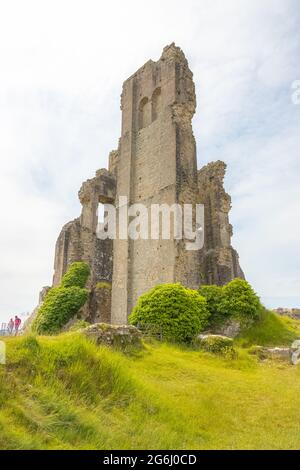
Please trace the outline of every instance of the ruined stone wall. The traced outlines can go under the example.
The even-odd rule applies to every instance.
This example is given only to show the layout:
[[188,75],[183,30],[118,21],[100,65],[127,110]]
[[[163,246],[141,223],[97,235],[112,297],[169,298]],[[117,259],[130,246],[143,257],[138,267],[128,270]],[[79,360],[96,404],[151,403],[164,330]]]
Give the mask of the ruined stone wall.
[[273,311],[279,315],[283,316],[287,316],[294,319],[299,320],[300,318],[300,309],[298,308],[278,308]]
[[[149,61],[124,83],[122,97],[122,130],[117,167],[117,201],[119,196],[127,196],[129,204],[140,203],[148,207],[152,204],[170,204],[181,202],[194,202],[197,181],[195,144],[191,124],[191,120],[195,110],[195,95],[192,74],[182,51],[172,44],[164,49],[162,56],[158,62]],[[112,322],[117,323],[126,323],[128,316],[140,295],[158,283],[179,281],[186,285],[198,286],[199,260],[195,253],[183,255],[183,244],[173,240],[114,240],[114,253],[112,301]]]
[[56,243],[55,256],[53,285],[58,285],[68,266],[75,261],[85,261],[91,266],[91,274],[89,282],[91,286],[100,281],[112,281],[112,240],[101,240],[97,238],[98,214],[98,209],[99,203],[114,203],[116,186],[115,177],[105,169],[97,171],[95,178],[90,179],[83,183],[78,194],[82,207],[81,216],[65,225],[62,230]]
[[57,240],[55,249],[54,272],[53,281],[53,285],[56,286],[60,284],[62,276],[64,275],[67,269],[68,265],[77,260],[82,260],[83,256],[81,237],[81,229],[80,220],[81,219],[77,218],[64,226]]
[[111,322],[111,282],[100,282],[95,285],[92,291],[89,299],[87,320],[91,323],[96,323],[100,322],[109,323]]
[[90,295],[89,302],[82,311],[82,315],[88,319],[100,321],[110,321],[111,295],[111,289],[100,287],[97,285],[103,281],[111,285],[112,280],[113,258],[113,243],[111,239],[102,240],[97,238],[98,214],[98,209],[99,203],[114,203],[116,182],[114,175],[105,169],[97,171],[95,178],[85,181],[78,194],[82,207],[81,216],[63,227],[56,244],[53,286],[58,285],[70,264],[77,261],[84,261],[88,263],[91,269],[91,274],[89,278],[87,286],[90,290]]
[[[196,98],[192,72],[181,49],[172,44],[164,48],[161,58],[156,62],[150,60],[124,83],[121,99],[122,127],[118,148],[109,154],[109,172],[105,169],[99,170],[95,177],[83,183],[79,193],[82,210],[80,217],[70,222],[63,227],[56,244],[53,285],[58,285],[68,266],[74,261],[87,261],[92,269],[89,281],[90,297],[83,310],[83,315],[91,322],[108,322],[124,324],[141,294],[157,284],[179,282],[191,288],[197,288],[201,284],[224,284],[236,277],[244,278],[236,251],[231,246],[232,229],[228,216],[231,206],[230,196],[225,192],[223,184],[226,166],[222,161],[208,164],[197,172],[196,145],[192,128],[192,120],[196,106]],[[205,209],[204,248],[200,251],[187,251],[185,246],[186,240],[161,240],[161,232],[158,240],[132,240],[128,239],[104,240],[97,239],[98,213],[99,203],[112,203],[116,205],[118,219],[120,214],[119,196],[127,196],[129,205],[141,203],[149,208],[151,204],[189,204],[204,203]]]
[[226,169],[226,163],[219,161],[210,163],[198,171],[199,201],[205,206],[205,227],[204,248],[200,251],[202,284],[213,284],[222,285],[237,277],[244,279],[244,274],[240,267],[238,253],[231,247],[232,227],[229,221],[229,212],[231,208],[231,198],[225,191],[223,183]]

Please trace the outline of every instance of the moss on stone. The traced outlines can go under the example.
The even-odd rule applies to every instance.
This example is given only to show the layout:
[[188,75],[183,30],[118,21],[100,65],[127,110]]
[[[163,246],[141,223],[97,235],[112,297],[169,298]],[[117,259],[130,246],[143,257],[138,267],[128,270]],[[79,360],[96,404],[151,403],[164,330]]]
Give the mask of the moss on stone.
[[106,289],[111,290],[112,288],[112,284],[110,282],[106,281],[101,281],[96,284],[96,289]]

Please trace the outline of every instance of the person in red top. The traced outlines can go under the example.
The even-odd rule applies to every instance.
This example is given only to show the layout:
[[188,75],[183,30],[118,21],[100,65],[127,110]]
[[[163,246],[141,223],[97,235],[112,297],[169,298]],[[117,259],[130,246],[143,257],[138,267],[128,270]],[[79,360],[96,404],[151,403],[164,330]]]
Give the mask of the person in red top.
[[21,320],[16,314],[14,322],[15,330],[15,336],[17,336],[21,323]]

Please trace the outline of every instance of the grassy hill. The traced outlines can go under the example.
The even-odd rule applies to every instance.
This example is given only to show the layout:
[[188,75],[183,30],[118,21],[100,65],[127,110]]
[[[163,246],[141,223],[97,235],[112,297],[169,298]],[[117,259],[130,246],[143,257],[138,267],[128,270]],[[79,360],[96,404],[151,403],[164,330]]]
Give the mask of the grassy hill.
[[234,449],[300,449],[300,368],[277,362],[259,362],[246,348],[254,344],[275,345],[289,344],[299,334],[298,323],[272,315],[264,317],[261,322],[236,341],[240,357],[234,360],[225,359],[186,348],[162,343],[147,343],[144,350],[130,355],[95,346],[79,333],[68,333],[53,337],[24,337],[7,339],[7,366],[0,366],[0,449]]

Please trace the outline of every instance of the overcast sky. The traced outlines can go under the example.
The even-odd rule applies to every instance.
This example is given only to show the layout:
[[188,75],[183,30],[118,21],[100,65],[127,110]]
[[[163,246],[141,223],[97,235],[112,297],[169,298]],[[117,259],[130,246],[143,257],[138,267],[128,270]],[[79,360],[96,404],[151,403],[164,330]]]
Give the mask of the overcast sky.
[[106,166],[108,152],[116,147],[120,133],[120,97],[122,82],[149,59],[158,60],[164,46],[174,41],[184,50],[194,75],[197,95],[197,111],[193,124],[196,139],[199,166],[220,158],[228,164],[226,187],[233,200],[231,218],[234,228],[234,244],[240,255],[240,261],[248,279],[269,306],[300,306],[300,258],[299,253],[300,231],[300,105],[292,104],[292,82],[300,79],[300,0],[152,0],[148,2],[132,0],[89,1],[11,0],[0,4],[0,193],[1,215],[0,248],[0,321],[5,321],[13,314],[32,310],[36,303],[40,287],[51,284],[55,241],[63,224],[79,215],[80,209],[77,193],[82,181],[93,176],[96,170]]

